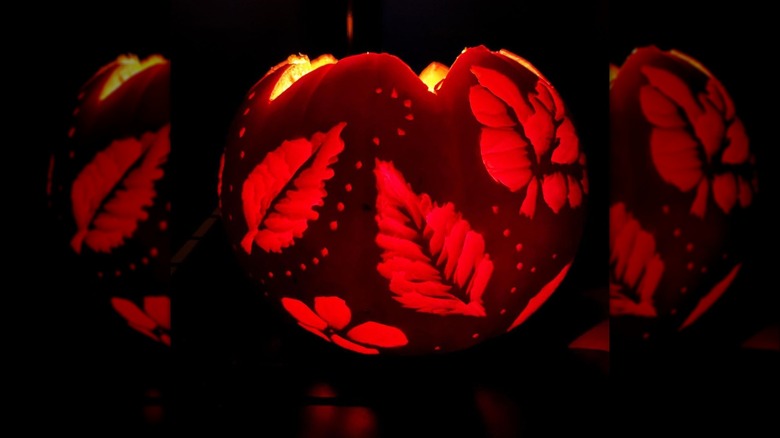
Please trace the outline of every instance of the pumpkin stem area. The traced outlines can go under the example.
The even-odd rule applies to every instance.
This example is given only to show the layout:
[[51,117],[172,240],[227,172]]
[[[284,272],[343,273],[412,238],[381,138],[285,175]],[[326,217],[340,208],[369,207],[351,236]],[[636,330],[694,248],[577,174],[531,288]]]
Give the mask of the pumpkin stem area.
[[117,58],[116,65],[110,76],[106,81],[98,99],[102,102],[125,82],[135,75],[155,65],[167,63],[167,61],[162,55],[151,55],[142,61],[135,55],[129,54],[127,55],[121,55]]
[[274,100],[297,81],[307,74],[325,65],[338,63],[338,60],[332,55],[328,54],[322,55],[310,62],[308,56],[301,54],[296,55],[290,55],[284,64],[287,68],[277,81],[269,98],[269,102]]
[[437,86],[442,82],[449,72],[449,67],[437,62],[432,62],[420,73],[419,77],[422,82],[428,87],[428,91],[436,95]]

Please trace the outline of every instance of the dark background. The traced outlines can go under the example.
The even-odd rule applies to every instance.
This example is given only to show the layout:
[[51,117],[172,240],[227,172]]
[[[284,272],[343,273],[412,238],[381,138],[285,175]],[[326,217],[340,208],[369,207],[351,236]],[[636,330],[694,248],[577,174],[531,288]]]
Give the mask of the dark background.
[[45,189],[49,156],[54,149],[64,147],[80,87],[101,68],[123,54],[137,54],[141,59],[156,53],[171,58],[170,2],[154,0],[139,0],[131,5],[109,2],[99,5],[87,1],[62,2],[49,5],[28,4],[7,15],[7,21],[21,22],[19,30],[8,42],[16,56],[14,73],[19,75],[6,89],[6,94],[20,99],[14,101],[11,129],[16,135],[7,141],[13,157],[5,163],[14,179],[8,192],[19,200],[7,202],[20,211],[6,240],[16,243],[10,263],[9,278],[19,279],[3,288],[12,300],[4,308],[12,323],[10,337],[16,349],[5,357],[15,372],[6,376],[11,385],[20,387],[19,397],[10,398],[14,407],[21,407],[26,416],[10,415],[26,431],[55,430],[110,436],[124,435],[151,435],[165,430],[165,414],[162,403],[170,394],[170,350],[129,328],[124,320],[115,313],[109,302],[110,292],[96,286],[93,274],[73,254],[56,220],[57,212],[48,208]]
[[[173,135],[175,160],[174,242],[184,243],[217,207],[216,187],[219,160],[230,123],[250,87],[272,67],[296,52],[315,57],[328,52],[339,58],[368,51],[394,53],[418,73],[433,60],[450,65],[464,47],[483,45],[494,51],[505,48],[531,61],[555,86],[567,104],[590,163],[589,219],[580,254],[561,288],[535,316],[515,332],[466,351],[439,357],[401,358],[366,358],[335,349],[291,324],[283,315],[278,315],[236,265],[219,222],[206,234],[174,274],[174,348],[179,392],[173,402],[174,418],[183,425],[243,426],[277,436],[306,436],[308,426],[324,421],[307,410],[314,403],[360,406],[369,410],[371,430],[381,436],[405,436],[416,428],[420,435],[486,437],[493,428],[535,436],[577,428],[590,431],[604,430],[606,412],[599,401],[606,392],[606,353],[578,353],[566,348],[574,338],[606,317],[606,267],[600,262],[607,257],[606,160],[607,131],[606,54],[603,6],[590,0],[565,8],[551,3],[488,1],[353,1],[354,41],[350,47],[346,32],[347,0],[328,2],[304,1],[174,1]],[[334,388],[337,396],[324,401],[312,396],[310,387],[323,382]],[[486,413],[480,406],[481,388],[488,388],[502,401]]]
[[[44,13],[29,7],[17,16],[29,25],[17,37],[30,43],[11,52],[20,59],[17,83],[25,92],[11,121],[18,136],[9,153],[29,179],[12,181],[10,205],[20,205],[19,230],[8,237],[18,246],[9,268],[21,281],[10,295],[23,298],[21,305],[7,304],[14,315],[12,370],[21,372],[19,406],[32,414],[28,426],[58,424],[62,430],[141,431],[146,436],[202,426],[239,427],[268,436],[346,436],[338,428],[390,436],[406,436],[416,421],[421,434],[467,436],[545,436],[563,432],[643,431],[653,425],[666,432],[681,421],[690,431],[715,430],[725,424],[776,431],[778,354],[739,348],[739,342],[753,330],[777,320],[777,298],[771,279],[777,235],[769,209],[778,187],[770,174],[777,152],[772,149],[774,81],[769,43],[772,32],[769,13],[753,1],[741,1],[722,9],[708,2],[611,2],[592,0],[565,5],[551,2],[455,1],[354,1],[355,33],[351,47],[345,33],[347,2],[286,1],[141,0],[130,4],[109,2],[98,7],[80,1],[48,6]],[[227,128],[246,91],[270,68],[292,53],[345,55],[380,50],[400,56],[417,72],[433,60],[449,65],[464,47],[480,44],[494,50],[505,48],[533,62],[556,87],[567,104],[589,160],[591,181],[590,214],[579,257],[558,292],[519,330],[465,352],[440,357],[375,360],[335,350],[276,315],[235,264],[218,221],[173,274],[174,346],[169,352],[127,328],[115,317],[99,292],[83,289],[63,241],[49,226],[44,195],[49,150],[64,141],[78,88],[100,67],[123,53],[161,53],[173,60],[173,189],[172,251],[179,249],[215,210],[217,167]],[[752,280],[705,323],[712,335],[700,349],[686,344],[658,350],[612,351],[610,360],[598,352],[567,349],[571,340],[606,316],[608,160],[607,62],[620,64],[632,48],[650,43],[683,51],[702,61],[726,86],[750,135],[761,178]],[[334,394],[311,388],[326,383]]]
[[701,434],[733,427],[746,437],[777,433],[778,427],[772,419],[776,417],[780,362],[779,352],[745,348],[742,343],[761,329],[773,327],[776,345],[780,309],[775,285],[777,228],[772,207],[778,198],[774,168],[778,155],[774,138],[775,92],[771,90],[776,79],[767,52],[775,24],[763,5],[755,0],[718,4],[701,1],[656,0],[637,2],[610,2],[608,26],[609,62],[619,66],[636,46],[654,45],[663,50],[676,49],[697,59],[719,79],[731,96],[748,133],[751,149],[756,155],[760,189],[754,200],[755,219],[748,230],[740,230],[749,242],[745,269],[723,297],[693,326],[676,339],[664,345],[626,346],[613,342],[610,357],[611,398],[624,401],[614,404],[613,416],[625,423],[667,433],[672,425],[678,425],[677,432]]

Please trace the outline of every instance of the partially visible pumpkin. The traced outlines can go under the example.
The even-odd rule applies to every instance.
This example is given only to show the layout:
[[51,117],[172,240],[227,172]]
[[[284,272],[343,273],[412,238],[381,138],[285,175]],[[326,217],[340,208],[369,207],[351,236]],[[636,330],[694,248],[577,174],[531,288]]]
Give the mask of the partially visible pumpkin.
[[109,298],[132,300],[142,306],[145,295],[167,295],[169,247],[167,227],[169,214],[167,163],[170,146],[170,63],[160,55],[154,55],[142,60],[133,55],[123,55],[100,69],[81,89],[67,136],[51,156],[47,191],[50,206],[62,225],[63,240],[67,242],[78,266],[96,281],[95,286]]
[[588,187],[585,159],[566,107],[554,87],[527,61],[507,51],[492,52],[481,46],[464,50],[450,69],[435,62],[418,76],[397,57],[372,53],[349,56],[339,61],[328,55],[310,61],[306,56],[293,56],[276,66],[249,90],[228,134],[219,188],[222,216],[239,262],[258,285],[305,329],[344,348],[361,353],[420,354],[463,349],[517,327],[539,308],[563,280],[578,248]]
[[663,51],[651,46],[636,49],[618,70],[610,70],[611,182],[610,232],[611,313],[615,322],[622,323],[613,330],[621,337],[640,336],[646,339],[671,335],[692,325],[715,304],[739,275],[749,242],[746,238],[758,185],[754,157],[746,130],[726,89],[698,60],[676,51]]

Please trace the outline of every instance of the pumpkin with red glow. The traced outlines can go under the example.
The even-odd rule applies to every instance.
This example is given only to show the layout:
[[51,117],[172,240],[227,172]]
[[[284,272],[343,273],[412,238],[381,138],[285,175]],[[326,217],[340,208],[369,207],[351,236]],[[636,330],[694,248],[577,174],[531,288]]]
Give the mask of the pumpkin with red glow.
[[737,277],[742,267],[752,205],[758,188],[753,156],[745,128],[726,89],[699,61],[677,51],[663,51],[651,46],[637,49],[618,70],[611,67],[610,104],[611,108],[611,164],[612,180],[610,218],[611,278],[611,313],[615,322],[621,324],[615,332],[626,338],[663,339],[692,325],[716,303]]
[[[168,249],[168,204],[166,164],[170,148],[169,132],[170,128],[169,63],[163,56],[154,55],[142,60],[133,55],[123,55],[100,69],[81,89],[66,140],[51,155],[47,190],[50,206],[62,224],[63,236],[77,264],[95,283],[97,289],[126,302],[143,307],[144,296],[166,294]],[[154,313],[159,315],[164,309],[154,304]],[[127,312],[118,312],[127,319]],[[133,325],[139,321],[128,320]]]
[[565,276],[577,249],[582,229],[587,183],[584,158],[572,123],[556,90],[529,62],[507,51],[492,52],[483,47],[465,49],[450,68],[434,62],[418,76],[396,56],[372,53],[349,56],[339,61],[327,55],[311,61],[303,56],[294,56],[270,70],[248,93],[229,132],[220,184],[222,215],[237,257],[252,279],[303,328],[343,348],[362,353],[420,354],[463,349],[512,329],[523,323],[554,291]]

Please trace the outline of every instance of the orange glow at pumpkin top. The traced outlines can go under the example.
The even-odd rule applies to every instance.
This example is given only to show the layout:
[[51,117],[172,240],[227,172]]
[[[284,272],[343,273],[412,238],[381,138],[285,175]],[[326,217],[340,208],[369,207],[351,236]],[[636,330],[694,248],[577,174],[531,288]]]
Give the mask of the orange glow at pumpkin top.
[[613,64],[609,64],[609,76],[610,88],[612,84],[612,83],[617,76],[619,72],[619,68]]
[[[269,102],[274,100],[297,81],[307,74],[325,65],[338,63],[338,60],[332,55],[328,54],[322,55],[312,61],[304,54],[291,55],[284,61],[270,69],[265,76],[269,75],[281,68],[287,68],[277,81],[269,98]],[[436,94],[436,88],[446,77],[450,68],[440,62],[431,62],[419,75],[420,80],[427,86],[429,92]],[[549,84],[548,80],[530,62],[507,50],[501,48],[500,54],[516,62],[531,71]],[[350,18],[348,15],[348,28],[350,23]],[[463,53],[469,48],[464,48]]]
[[419,77],[422,82],[428,87],[428,91],[435,94],[437,85],[446,77],[449,71],[449,67],[437,62],[432,62],[420,73]]
[[281,67],[288,67],[277,81],[271,94],[268,101],[273,101],[297,81],[307,74],[325,65],[338,63],[338,61],[335,57],[329,54],[322,55],[312,61],[305,55],[300,54],[298,55],[290,55],[286,61],[271,69],[270,73]]
[[135,75],[155,65],[163,64],[168,62],[162,55],[152,55],[143,60],[139,60],[138,56],[131,54],[126,55],[120,55],[115,62],[115,66],[110,76],[106,81],[100,94],[99,100],[104,100],[116,90],[125,82]]

